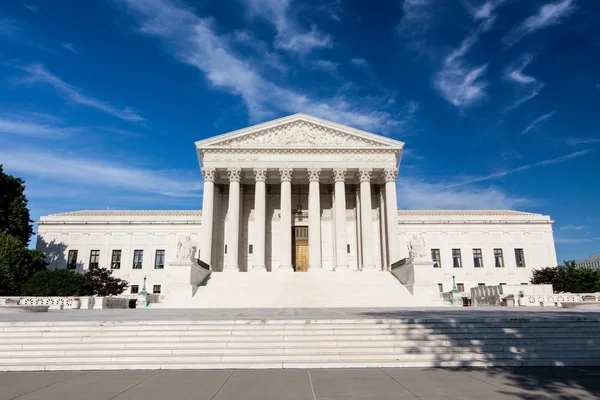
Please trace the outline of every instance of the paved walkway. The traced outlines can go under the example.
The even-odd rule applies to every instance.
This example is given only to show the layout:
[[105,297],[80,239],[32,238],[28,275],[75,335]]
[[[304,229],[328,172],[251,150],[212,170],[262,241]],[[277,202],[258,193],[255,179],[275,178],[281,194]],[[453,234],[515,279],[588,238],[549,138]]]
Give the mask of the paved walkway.
[[600,310],[589,309],[576,310],[548,307],[445,307],[441,308],[307,308],[235,309],[110,309],[88,310],[51,310],[46,313],[0,313],[0,322],[31,321],[129,321],[152,320],[231,320],[254,319],[301,319],[310,320],[384,318],[436,319],[446,320],[451,319],[461,320],[508,319],[514,318],[541,319],[563,319],[578,318],[600,320]]
[[0,400],[18,399],[23,400],[106,400],[110,399],[121,400],[189,399],[202,400],[291,400],[375,399],[379,400],[396,399],[446,400],[455,399],[528,399],[545,400],[556,399],[567,400],[598,399],[600,395],[600,368],[558,368],[472,369],[457,370],[445,369],[409,369],[375,368],[367,369],[256,370],[148,371],[55,372],[0,373]]

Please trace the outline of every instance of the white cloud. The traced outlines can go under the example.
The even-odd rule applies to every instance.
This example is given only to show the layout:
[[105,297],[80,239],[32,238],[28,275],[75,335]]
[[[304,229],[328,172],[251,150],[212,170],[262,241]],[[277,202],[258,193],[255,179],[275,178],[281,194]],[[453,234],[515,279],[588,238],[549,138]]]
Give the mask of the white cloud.
[[518,61],[505,70],[505,79],[512,82],[517,94],[516,100],[504,109],[505,112],[515,109],[526,102],[537,96],[546,84],[539,81],[534,76],[525,75],[523,72],[535,58],[530,54],[524,54]]
[[483,4],[478,7],[469,7],[471,13],[473,18],[477,20],[482,19],[488,19],[492,17],[495,10],[507,1],[505,0],[486,0]]
[[402,5],[403,15],[397,29],[400,35],[406,37],[413,37],[422,35],[429,29],[434,18],[432,0],[404,0]]
[[562,19],[570,14],[575,8],[573,0],[561,0],[551,3],[545,4],[539,9],[537,14],[531,16],[526,19],[517,27],[508,33],[503,39],[504,43],[508,46],[511,46],[522,39],[525,36],[531,33],[550,26],[560,23]]
[[100,192],[105,188],[109,188],[177,197],[197,196],[201,194],[200,178],[196,179],[184,179],[181,172],[175,171],[160,171],[124,165],[114,160],[105,160],[88,157],[80,157],[70,154],[63,154],[59,155],[42,150],[8,149],[0,149],[0,159],[6,170],[27,178],[41,178],[45,182],[50,182],[54,185],[58,183],[74,186],[79,189],[91,187]]
[[556,243],[565,243],[574,244],[581,243],[598,242],[600,241],[600,237],[594,237],[576,238],[556,237],[555,240]]
[[31,38],[28,30],[20,20],[4,15],[0,13],[0,39],[7,39],[25,46],[32,47],[54,54],[58,54],[55,50],[51,49]]
[[585,226],[573,225],[566,225],[559,228],[561,230],[581,230],[585,228]]
[[123,120],[137,122],[145,120],[131,108],[120,109],[107,102],[85,95],[81,90],[65,82],[57,76],[52,74],[42,64],[31,64],[22,68],[29,74],[25,81],[29,83],[43,83],[48,84],[53,87],[56,91],[64,97],[76,103],[91,107]]
[[32,12],[34,12],[34,13],[38,11],[40,7],[38,5],[32,4],[22,4],[22,6],[26,8]]
[[35,122],[25,118],[5,117],[0,116],[0,134],[4,134],[20,136],[39,137],[64,138],[77,131],[77,129],[59,126],[51,124]]
[[411,178],[399,177],[398,182],[398,202],[400,208],[411,209],[513,209],[525,206],[533,203],[530,199],[512,196],[499,189],[491,187],[486,188],[482,188],[472,185],[459,188],[453,187],[447,187],[445,183],[439,182],[428,182],[424,180]]
[[317,68],[328,72],[332,74],[338,73],[337,72],[339,67],[339,63],[330,61],[328,60],[318,60],[314,62]]
[[558,111],[554,111],[550,112],[539,117],[529,124],[521,133],[522,134],[526,134],[534,129],[541,123],[547,120],[553,116]]
[[211,20],[199,17],[190,10],[165,0],[123,0],[141,26],[140,32],[159,38],[167,44],[173,56],[182,62],[193,66],[204,73],[208,82],[216,88],[227,91],[241,97],[246,105],[252,120],[257,121],[272,117],[282,112],[288,113],[303,112],[365,129],[372,129],[383,132],[398,128],[402,123],[402,116],[397,116],[383,110],[377,99],[355,103],[343,95],[327,99],[312,98],[307,94],[280,86],[261,74],[253,65],[236,55],[228,44],[226,38],[218,35],[215,31]]
[[75,54],[79,54],[77,50],[75,48],[73,44],[69,43],[65,43],[61,44],[63,48],[64,48],[74,53]]
[[593,149],[584,150],[568,154],[564,156],[548,159],[525,165],[512,169],[500,171],[492,174],[469,178],[462,181],[446,185],[447,188],[453,188],[468,185],[485,181],[498,179],[508,175],[529,170],[534,168],[557,164],[592,153]]
[[269,21],[275,28],[277,32],[275,40],[275,46],[301,55],[305,55],[316,49],[332,47],[333,41],[331,36],[321,31],[317,26],[313,24],[308,31],[302,29],[292,17],[293,13],[290,9],[291,4],[291,0],[244,0],[252,16],[259,16]]
[[574,147],[584,144],[593,144],[600,143],[600,137],[580,138],[575,137],[571,137],[564,140],[567,145]]

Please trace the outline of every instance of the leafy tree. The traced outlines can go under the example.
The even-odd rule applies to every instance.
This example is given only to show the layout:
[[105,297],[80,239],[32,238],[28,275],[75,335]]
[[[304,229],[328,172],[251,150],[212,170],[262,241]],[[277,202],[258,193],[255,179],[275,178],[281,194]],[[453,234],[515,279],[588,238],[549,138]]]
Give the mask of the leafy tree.
[[595,269],[576,267],[574,261],[564,261],[564,266],[548,267],[533,271],[531,282],[533,284],[552,284],[553,288],[556,293],[562,293],[566,292],[573,293],[591,293],[600,291],[600,271]]
[[44,255],[39,251],[27,249],[23,242],[4,232],[0,232],[0,296],[10,296],[19,294],[21,286],[37,272],[45,269],[47,264],[44,260]]
[[22,286],[21,293],[25,296],[87,296],[92,295],[93,291],[92,284],[86,276],[66,269],[58,269],[54,270],[46,270],[38,272]]
[[32,223],[27,205],[28,202],[24,193],[25,189],[23,180],[4,173],[0,163],[0,231],[11,235],[16,239],[20,240],[24,245],[28,244],[30,238],[33,233]]
[[86,272],[85,276],[90,282],[92,286],[93,295],[104,296],[119,295],[123,293],[125,289],[130,285],[127,281],[112,276],[112,271],[105,268],[97,267],[93,267]]

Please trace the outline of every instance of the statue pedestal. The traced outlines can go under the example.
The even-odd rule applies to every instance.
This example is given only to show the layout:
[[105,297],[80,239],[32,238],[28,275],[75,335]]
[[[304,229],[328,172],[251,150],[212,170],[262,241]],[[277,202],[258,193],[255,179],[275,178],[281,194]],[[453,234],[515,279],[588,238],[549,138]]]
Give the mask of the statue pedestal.
[[391,272],[410,292],[413,296],[426,304],[443,304],[437,283],[431,277],[433,269],[433,261],[425,258],[419,258],[415,259],[405,259],[400,262],[393,265]]
[[170,303],[189,300],[194,296],[199,286],[211,273],[211,272],[206,264],[202,264],[204,267],[196,261],[188,260],[175,260],[168,262],[168,271],[167,275],[168,281],[164,290],[165,301]]

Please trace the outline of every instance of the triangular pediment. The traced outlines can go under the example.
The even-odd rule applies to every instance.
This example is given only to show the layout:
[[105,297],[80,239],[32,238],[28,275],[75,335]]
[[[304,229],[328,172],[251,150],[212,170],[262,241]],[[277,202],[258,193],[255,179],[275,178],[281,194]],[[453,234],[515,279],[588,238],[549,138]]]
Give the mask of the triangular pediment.
[[297,148],[317,147],[348,148],[384,148],[402,150],[404,143],[340,124],[303,114],[294,114],[294,115],[271,121],[197,142],[195,146],[199,149],[276,147]]

